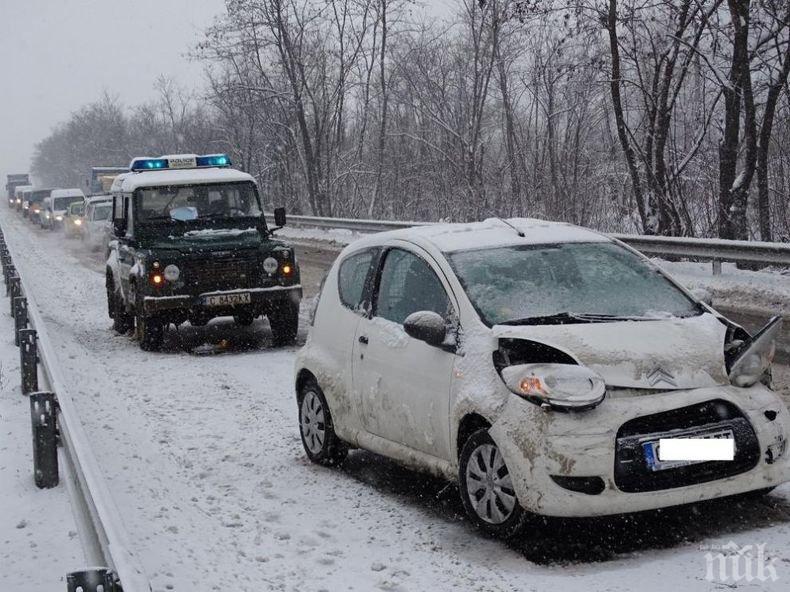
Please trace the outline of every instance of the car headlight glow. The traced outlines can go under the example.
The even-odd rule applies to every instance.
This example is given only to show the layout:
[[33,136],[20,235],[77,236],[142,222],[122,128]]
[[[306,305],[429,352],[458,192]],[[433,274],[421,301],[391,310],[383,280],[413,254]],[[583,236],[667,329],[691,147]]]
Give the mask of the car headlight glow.
[[569,410],[580,410],[595,407],[605,398],[606,390],[603,378],[588,368],[576,365],[544,363],[546,364],[523,364],[506,367],[501,372],[502,379],[512,392],[534,403]]
[[74,224],[77,226],[81,226],[82,224],[82,220],[78,218],[74,220]]
[[63,216],[59,215],[55,217],[56,221],[63,221]]

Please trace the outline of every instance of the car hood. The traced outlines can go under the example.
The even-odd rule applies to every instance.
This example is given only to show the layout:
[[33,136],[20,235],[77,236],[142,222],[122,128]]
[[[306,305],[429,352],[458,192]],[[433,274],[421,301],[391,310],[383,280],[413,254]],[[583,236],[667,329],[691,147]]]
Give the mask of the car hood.
[[190,233],[160,237],[145,245],[153,250],[160,249],[174,249],[186,254],[208,251],[235,251],[239,249],[247,249],[259,247],[265,243],[275,249],[282,246],[281,242],[263,236],[255,229],[213,229],[201,230]]
[[582,364],[599,373],[608,385],[618,387],[668,390],[707,387],[728,383],[724,357],[725,326],[712,314],[706,313],[695,317],[640,321],[626,321],[556,325],[507,326],[501,324],[492,328],[496,338],[523,339],[543,343],[565,352]]

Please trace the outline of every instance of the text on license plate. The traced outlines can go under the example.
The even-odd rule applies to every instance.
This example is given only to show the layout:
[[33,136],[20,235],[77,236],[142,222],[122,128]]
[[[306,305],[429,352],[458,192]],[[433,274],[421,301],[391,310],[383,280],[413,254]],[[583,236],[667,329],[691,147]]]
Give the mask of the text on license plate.
[[204,305],[209,306],[230,306],[244,304],[249,304],[251,301],[251,296],[249,292],[243,292],[241,293],[225,294],[205,296],[203,300]]
[[[705,459],[703,458],[691,460],[660,460],[660,441],[649,441],[642,443],[646,464],[651,471],[657,471],[700,463],[710,460],[722,460],[720,459]],[[676,442],[683,440],[729,440],[732,444],[732,449],[734,452],[734,438],[732,430],[727,429],[714,432],[702,433],[684,436],[672,440]]]

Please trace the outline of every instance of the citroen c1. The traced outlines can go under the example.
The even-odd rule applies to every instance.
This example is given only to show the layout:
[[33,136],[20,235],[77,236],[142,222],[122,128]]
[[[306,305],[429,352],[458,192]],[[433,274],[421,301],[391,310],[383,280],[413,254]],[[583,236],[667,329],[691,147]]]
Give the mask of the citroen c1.
[[[350,447],[367,449],[414,468],[456,481],[468,516],[481,528],[505,537],[519,533],[533,516],[598,516],[639,511],[750,492],[763,493],[790,479],[790,456],[787,452],[790,413],[772,388],[770,367],[779,318],[752,336],[686,290],[653,263],[619,241],[583,228],[531,219],[491,219],[480,223],[432,225],[381,233],[355,241],[342,251],[327,276],[313,314],[308,340],[296,358],[295,382],[299,427],[306,454],[314,463],[340,464]],[[701,458],[662,450],[665,441],[703,450]],[[719,440],[716,453],[704,444]]]

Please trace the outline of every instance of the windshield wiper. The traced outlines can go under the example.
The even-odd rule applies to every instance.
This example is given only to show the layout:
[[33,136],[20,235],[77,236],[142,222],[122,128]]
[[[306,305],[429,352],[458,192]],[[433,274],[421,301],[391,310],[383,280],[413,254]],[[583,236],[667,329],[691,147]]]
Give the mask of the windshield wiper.
[[599,313],[576,313],[565,311],[553,314],[529,317],[508,320],[497,324],[504,325],[541,325],[560,324],[587,323],[608,322],[630,320],[634,321],[657,320],[661,317],[649,317],[637,316],[615,315]]

